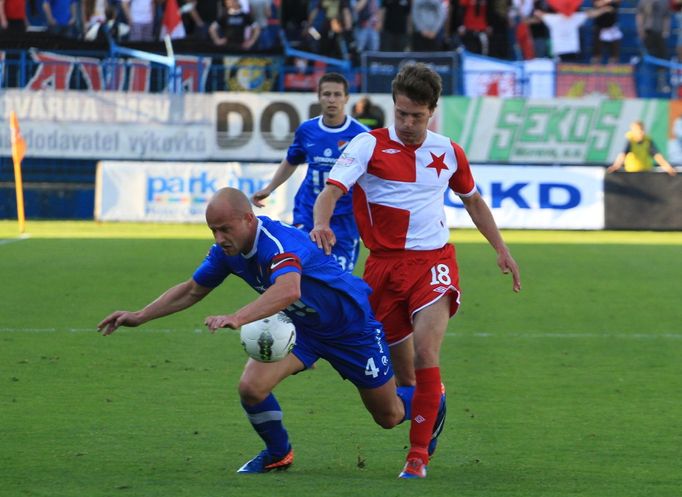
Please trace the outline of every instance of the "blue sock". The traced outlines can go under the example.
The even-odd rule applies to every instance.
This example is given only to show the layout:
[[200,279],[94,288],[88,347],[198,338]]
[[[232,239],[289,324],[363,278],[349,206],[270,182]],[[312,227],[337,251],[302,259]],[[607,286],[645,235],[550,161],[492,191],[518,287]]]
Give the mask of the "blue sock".
[[258,404],[251,406],[245,405],[242,401],[242,406],[245,411],[250,422],[255,430],[265,443],[268,451],[273,457],[283,457],[289,452],[290,446],[287,432],[282,424],[283,413],[274,395],[271,392],[268,397]]
[[414,386],[397,386],[397,394],[403,402],[405,409],[405,416],[402,421],[411,419],[411,411],[412,399],[414,394],[415,388]]

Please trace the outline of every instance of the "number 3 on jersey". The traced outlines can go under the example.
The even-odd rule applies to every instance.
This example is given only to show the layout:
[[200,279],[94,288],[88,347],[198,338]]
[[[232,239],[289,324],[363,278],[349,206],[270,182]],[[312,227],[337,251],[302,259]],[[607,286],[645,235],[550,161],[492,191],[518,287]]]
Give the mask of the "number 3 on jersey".
[[436,265],[431,268],[431,274],[432,278],[430,284],[435,286],[436,285],[451,285],[452,281],[449,270],[449,267],[445,264],[440,264]]

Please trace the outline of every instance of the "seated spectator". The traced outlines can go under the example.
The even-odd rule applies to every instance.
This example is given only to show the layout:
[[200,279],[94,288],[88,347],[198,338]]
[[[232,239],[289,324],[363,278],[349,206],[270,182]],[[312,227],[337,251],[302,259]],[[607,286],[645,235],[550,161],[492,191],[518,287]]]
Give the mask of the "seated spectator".
[[336,58],[349,59],[355,52],[355,41],[353,33],[353,27],[352,14],[350,6],[350,0],[311,0],[309,6],[308,24],[309,28],[307,41],[311,50],[322,55]]
[[245,13],[242,9],[239,0],[225,0],[226,13],[217,20],[213,22],[209,28],[209,35],[214,44],[220,46],[225,46],[229,49],[234,50],[250,50],[256,42],[260,34],[260,28],[249,13]]
[[630,126],[630,130],[625,134],[627,141],[623,152],[619,153],[611,166],[607,169],[607,173],[612,173],[618,170],[624,165],[626,172],[642,172],[649,171],[653,169],[654,162],[660,166],[671,176],[675,176],[677,172],[658,150],[650,136],[646,134],[644,124],[640,121],[635,121]]
[[538,10],[535,13],[549,29],[552,51],[554,57],[558,57],[562,62],[582,62],[583,56],[580,45],[580,27],[586,22],[588,18],[594,18],[605,12],[613,11],[613,7],[608,5],[602,7],[581,12],[575,12],[569,15],[562,13],[558,13],[552,14]]
[[411,18],[412,24],[412,51],[420,52],[439,51],[443,49],[443,39],[444,29],[447,13],[445,6],[442,0],[412,0]]
[[618,25],[618,11],[620,4],[620,0],[594,0],[594,6],[598,8],[607,5],[613,7],[612,11],[603,13],[597,16],[594,20],[593,43],[593,50],[592,63],[601,63],[605,54],[607,57],[607,63],[614,64],[619,61],[620,49],[620,44],[623,34]]
[[61,36],[72,38],[77,37],[77,0],[44,0],[42,4],[49,32]]
[[25,32],[27,27],[26,8],[25,0],[0,0],[0,32],[13,33],[20,34]]
[[411,0],[382,0],[378,16],[377,30],[380,34],[380,50],[390,52],[403,52],[408,50],[408,29],[410,28],[409,19],[411,8]]
[[355,38],[357,51],[360,53],[364,51],[375,51],[379,50],[380,42],[380,38],[378,30],[378,12],[379,14],[378,0],[357,0],[354,8],[356,17],[355,30]]
[[375,129],[384,127],[384,118],[382,110],[378,107],[374,105],[368,97],[364,96],[354,104],[352,111],[352,117],[371,129]]

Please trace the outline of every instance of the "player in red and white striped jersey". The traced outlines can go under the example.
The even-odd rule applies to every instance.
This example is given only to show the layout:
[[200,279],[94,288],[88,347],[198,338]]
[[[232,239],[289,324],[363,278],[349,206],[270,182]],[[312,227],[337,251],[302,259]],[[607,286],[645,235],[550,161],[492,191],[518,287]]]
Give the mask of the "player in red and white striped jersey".
[[336,240],[328,223],[337,201],[354,186],[353,207],[360,234],[370,252],[363,276],[374,290],[370,300],[377,318],[384,324],[399,388],[415,388],[411,409],[410,448],[401,478],[423,478],[444,420],[445,407],[439,365],[439,351],[449,320],[457,311],[460,300],[459,279],[454,246],[448,243],[449,236],[444,209],[444,197],[447,187],[460,196],[469,215],[497,253],[497,263],[503,273],[512,273],[514,292],[521,289],[519,268],[505,244],[488,207],[476,188],[467,157],[461,147],[446,137],[427,130],[441,92],[441,76],[423,64],[405,65],[393,81],[394,126],[360,134],[352,140],[331,171],[325,188],[317,199],[314,209],[315,226],[309,236],[329,254]]

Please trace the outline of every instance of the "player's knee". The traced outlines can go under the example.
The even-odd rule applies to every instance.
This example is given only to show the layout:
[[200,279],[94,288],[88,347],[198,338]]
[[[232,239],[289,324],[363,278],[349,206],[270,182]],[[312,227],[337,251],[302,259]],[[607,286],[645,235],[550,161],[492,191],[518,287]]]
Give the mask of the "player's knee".
[[396,426],[403,420],[404,414],[395,409],[392,410],[386,409],[379,412],[372,413],[375,422],[381,427],[385,429],[390,429]]
[[415,347],[415,353],[414,364],[416,369],[435,367],[439,366],[439,350],[428,347]]
[[256,382],[248,379],[242,378],[239,383],[238,388],[239,397],[242,402],[247,405],[254,405],[260,403],[271,393],[261,386]]

